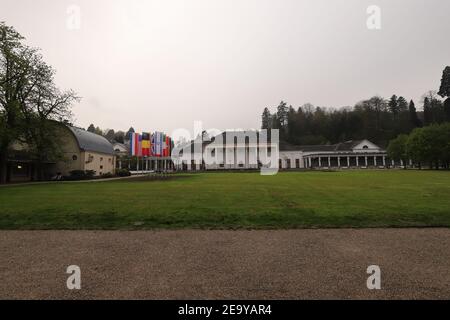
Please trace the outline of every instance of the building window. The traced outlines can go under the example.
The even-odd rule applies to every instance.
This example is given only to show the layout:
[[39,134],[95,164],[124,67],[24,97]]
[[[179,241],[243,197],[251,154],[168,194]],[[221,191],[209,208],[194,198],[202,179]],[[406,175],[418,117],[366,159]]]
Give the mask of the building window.
[[108,162],[111,163],[112,159],[110,158],[108,158]]
[[296,168],[299,169],[300,167],[300,159],[296,159],[295,162],[296,160]]
[[369,149],[369,148],[366,144],[365,146],[364,144],[363,149]]
[[100,157],[100,161],[103,161],[103,157]]
[[73,161],[76,161],[78,159],[77,155],[73,155],[72,157]]
[[100,169],[103,169],[103,165],[102,166],[101,164]]
[[28,165],[24,164],[17,164],[12,167],[12,174],[17,177],[24,177],[28,176]]
[[287,160],[287,169],[291,169],[291,159],[287,159],[286,162]]

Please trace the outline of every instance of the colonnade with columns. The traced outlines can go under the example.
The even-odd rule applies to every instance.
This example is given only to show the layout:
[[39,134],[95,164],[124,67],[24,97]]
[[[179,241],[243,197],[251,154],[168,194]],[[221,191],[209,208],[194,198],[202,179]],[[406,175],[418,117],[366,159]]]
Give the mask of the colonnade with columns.
[[[307,155],[303,156],[303,161],[305,165],[305,168],[324,168],[339,167],[337,168],[346,167],[381,167],[394,166],[397,164],[392,161],[388,161],[387,156],[384,152],[380,154],[357,154],[349,155],[319,154],[315,154]],[[398,164],[403,166],[403,163]]]
[[156,157],[144,157],[137,160],[136,166],[131,167],[131,159],[117,159],[119,169],[123,169],[127,168],[131,171],[140,171],[144,172],[151,171],[170,171],[174,170],[174,165],[172,159],[169,157],[160,158]]

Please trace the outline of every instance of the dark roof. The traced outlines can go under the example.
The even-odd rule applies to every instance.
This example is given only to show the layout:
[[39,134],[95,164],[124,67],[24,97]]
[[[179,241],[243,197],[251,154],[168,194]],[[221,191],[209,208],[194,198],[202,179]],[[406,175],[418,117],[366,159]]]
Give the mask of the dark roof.
[[364,140],[357,140],[353,141],[351,140],[341,143],[337,144],[335,150],[344,151],[350,151]]
[[297,150],[306,151],[306,152],[319,151],[335,151],[336,149],[336,145],[300,145],[302,146],[298,146]]
[[316,152],[340,151],[352,151],[354,147],[355,147],[364,140],[352,140],[344,142],[330,145],[295,145],[289,144],[285,142],[280,142],[280,151],[293,151]]
[[102,153],[109,154],[113,155],[114,153],[113,145],[104,137],[76,127],[67,127],[71,130],[77,140],[79,146],[82,150]]
[[[225,131],[221,133],[222,134],[210,138],[210,140],[206,140],[203,144],[209,144],[215,141],[215,139],[221,135],[222,137],[222,141],[225,142],[228,140],[226,138],[227,136],[236,137],[245,133],[247,135],[251,134],[255,134],[258,140],[259,140],[260,136],[261,136],[261,132],[256,130],[243,130],[241,131],[231,130],[229,131]],[[267,140],[267,144],[271,142],[271,139],[270,134],[267,134],[265,138]]]
[[123,148],[127,150],[129,150],[129,144],[119,143],[120,142],[115,142],[111,145],[113,145],[113,147],[121,146]]

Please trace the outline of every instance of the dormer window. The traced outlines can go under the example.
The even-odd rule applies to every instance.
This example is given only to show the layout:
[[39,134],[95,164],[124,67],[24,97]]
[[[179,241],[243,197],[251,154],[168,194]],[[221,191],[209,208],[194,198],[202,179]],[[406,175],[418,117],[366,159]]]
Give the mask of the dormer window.
[[366,144],[365,146],[364,144],[363,149],[369,149],[369,148]]

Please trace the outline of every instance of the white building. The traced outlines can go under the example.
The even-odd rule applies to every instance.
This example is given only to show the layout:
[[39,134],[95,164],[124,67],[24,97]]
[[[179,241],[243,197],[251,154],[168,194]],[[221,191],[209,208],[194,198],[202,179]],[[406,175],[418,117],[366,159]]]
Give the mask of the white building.
[[297,146],[289,145],[281,148],[280,154],[279,165],[280,169],[322,168],[366,168],[370,167],[377,168],[384,168],[392,163],[388,163],[386,151],[368,140],[359,140],[357,141],[349,141],[332,145],[313,145]]
[[209,141],[203,141],[199,138],[182,147],[178,155],[173,155],[173,159],[177,169],[190,171],[201,170],[218,170],[257,169],[265,166],[270,162],[280,169],[351,168],[384,168],[395,164],[387,159],[386,151],[368,140],[349,141],[331,145],[308,145],[302,146],[271,142],[256,131],[245,132],[241,137],[236,137],[240,132],[225,132]]

